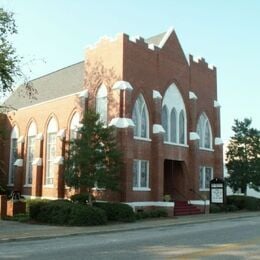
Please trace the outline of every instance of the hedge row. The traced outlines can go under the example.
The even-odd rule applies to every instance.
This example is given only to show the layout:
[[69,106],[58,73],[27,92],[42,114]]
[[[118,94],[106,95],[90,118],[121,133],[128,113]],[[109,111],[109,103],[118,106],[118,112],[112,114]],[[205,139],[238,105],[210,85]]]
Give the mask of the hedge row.
[[226,204],[223,205],[211,204],[210,208],[210,212],[212,213],[225,212],[232,212],[240,210],[245,210],[256,211],[260,210],[260,199],[253,197],[248,196],[230,195],[231,196],[227,196],[227,199]]
[[39,222],[51,224],[64,225],[75,225],[79,226],[86,225],[99,225],[106,224],[107,220],[112,221],[127,222],[131,222],[135,221],[135,215],[132,208],[129,205],[120,203],[110,203],[94,202],[93,207],[89,206],[85,203],[74,203],[70,201],[66,200],[57,200],[53,201],[47,200],[30,200],[28,203],[29,215],[31,219]]
[[88,205],[77,204],[64,200],[57,200],[53,201],[38,201],[34,203],[30,203],[29,208],[29,212],[30,218],[39,222],[51,224],[64,225],[74,225],[78,226],[93,225],[101,225],[107,223],[107,219],[105,211],[99,208],[87,206]]
[[126,204],[118,203],[117,203],[97,202],[96,202],[92,205],[99,208],[105,211],[106,213],[107,219],[110,221],[131,222],[134,222],[135,220],[135,215],[133,211],[132,207]]
[[234,205],[239,209],[245,209],[253,211],[260,210],[260,199],[254,197],[246,196],[241,196],[233,195],[231,196],[227,196],[227,204],[230,205]]
[[166,210],[162,209],[156,209],[158,210],[147,211],[143,211],[137,212],[135,215],[137,220],[138,219],[155,218],[166,217],[168,216],[168,214]]

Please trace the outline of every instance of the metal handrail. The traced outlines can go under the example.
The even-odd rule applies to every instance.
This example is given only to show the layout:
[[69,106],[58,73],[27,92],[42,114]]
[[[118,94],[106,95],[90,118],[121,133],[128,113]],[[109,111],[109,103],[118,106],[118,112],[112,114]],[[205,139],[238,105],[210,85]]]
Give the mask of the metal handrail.
[[176,191],[177,191],[178,194],[187,201],[190,202],[190,200],[182,193],[177,189],[175,188],[172,189]]
[[[177,189],[175,188],[172,189],[174,190],[183,198],[185,198],[183,199],[189,203],[187,204],[191,204],[189,199],[182,193]],[[189,206],[189,214],[191,212],[191,208]]]

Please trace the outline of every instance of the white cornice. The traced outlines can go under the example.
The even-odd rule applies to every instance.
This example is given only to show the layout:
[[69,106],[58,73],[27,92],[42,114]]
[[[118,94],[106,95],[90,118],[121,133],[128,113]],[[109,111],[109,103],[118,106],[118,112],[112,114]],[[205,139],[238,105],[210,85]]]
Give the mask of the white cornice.
[[153,127],[153,134],[165,133],[165,131],[161,124],[154,124]]
[[153,99],[162,99],[162,97],[159,91],[155,90],[153,90]]
[[132,127],[132,129],[135,125],[133,121],[131,120],[133,119],[127,118],[113,118],[109,124],[109,126],[114,126],[118,128],[125,128]]
[[125,90],[132,91],[133,89],[133,88],[129,82],[125,81],[118,81],[116,82],[115,82],[112,88],[113,90],[117,90],[117,89],[121,90]]

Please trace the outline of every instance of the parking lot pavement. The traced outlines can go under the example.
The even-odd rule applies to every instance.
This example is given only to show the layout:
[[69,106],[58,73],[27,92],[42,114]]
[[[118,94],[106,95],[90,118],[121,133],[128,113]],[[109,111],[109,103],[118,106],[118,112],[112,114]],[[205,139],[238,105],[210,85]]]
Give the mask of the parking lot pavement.
[[220,221],[224,219],[233,219],[251,217],[256,216],[260,216],[260,212],[238,212],[234,213],[203,214],[197,215],[168,218],[137,221],[133,223],[115,223],[102,226],[77,227],[59,226],[32,224],[22,223],[11,221],[0,220],[0,243],[2,242],[20,240],[44,239],[49,238],[70,236],[81,235],[88,235],[100,233],[117,232],[123,231],[134,230],[147,229],[162,226],[169,226],[191,224],[215,221]]

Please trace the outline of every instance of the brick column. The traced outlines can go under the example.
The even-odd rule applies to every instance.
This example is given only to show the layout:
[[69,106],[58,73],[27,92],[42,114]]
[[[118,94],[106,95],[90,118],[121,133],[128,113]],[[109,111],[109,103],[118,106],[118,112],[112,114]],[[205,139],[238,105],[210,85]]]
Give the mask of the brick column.
[[197,139],[193,140],[190,140],[189,145],[189,169],[187,169],[187,171],[189,175],[186,179],[190,182],[186,184],[187,188],[187,195],[189,199],[198,199],[195,194],[194,192],[190,191],[190,189],[192,189],[197,192],[199,192],[199,147],[199,140]]
[[37,197],[41,197],[42,195],[43,167],[42,168],[43,161],[42,163],[43,151],[43,136],[41,133],[37,135],[35,141],[35,152],[34,156],[35,158],[32,164],[32,184],[31,195]]
[[54,188],[54,196],[58,198],[64,198],[64,194],[65,186],[63,174],[64,170],[63,164],[65,152],[65,129],[61,129],[63,130],[60,130],[57,136],[57,148],[56,152],[57,156],[56,156],[54,172],[55,172],[54,177],[54,184],[53,182]]
[[164,130],[161,124],[162,97],[159,91],[153,90],[153,98],[154,102],[153,111],[153,121],[151,122],[152,128],[152,157],[150,163],[151,184],[152,198],[155,201],[162,201],[164,193],[164,169],[163,138]]
[[223,170],[224,165],[223,156],[223,142],[221,139],[221,134],[220,115],[220,108],[221,108],[220,104],[216,101],[214,101],[215,115],[215,125],[214,123],[215,129],[215,139],[213,139],[214,150],[215,156],[214,175],[214,177],[223,178],[224,172],[224,168]]
[[14,181],[14,185],[13,190],[19,191],[22,192],[24,176],[23,175],[25,169],[24,160],[23,161],[24,155],[24,137],[22,136],[18,138],[17,150],[18,154],[18,158],[14,164],[15,164],[16,168],[15,167]]

